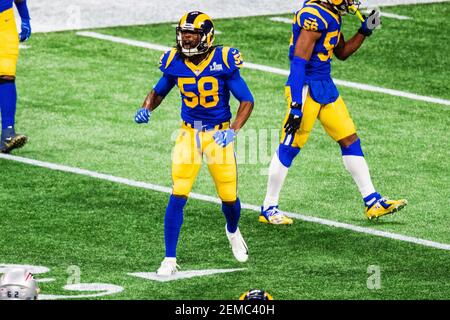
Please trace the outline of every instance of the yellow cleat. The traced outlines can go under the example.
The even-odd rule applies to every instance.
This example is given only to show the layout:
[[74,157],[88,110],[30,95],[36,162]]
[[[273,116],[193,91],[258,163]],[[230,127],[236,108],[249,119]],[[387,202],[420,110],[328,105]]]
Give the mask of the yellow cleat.
[[408,202],[404,199],[398,200],[390,200],[383,198],[378,200],[370,207],[366,206],[365,211],[366,217],[370,220],[374,219],[378,219],[379,217],[394,213],[402,209],[406,206]]
[[269,208],[265,210],[262,206],[261,209],[261,214],[259,217],[259,222],[263,223],[281,225],[289,225],[293,224],[293,219],[292,219],[288,217],[280,211],[279,212],[278,206],[270,206]]

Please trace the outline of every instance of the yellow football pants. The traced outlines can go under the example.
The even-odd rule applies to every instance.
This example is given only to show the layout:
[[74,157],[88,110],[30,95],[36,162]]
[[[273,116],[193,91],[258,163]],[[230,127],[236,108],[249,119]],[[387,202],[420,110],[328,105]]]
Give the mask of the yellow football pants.
[[[232,202],[236,200],[237,196],[237,169],[233,143],[231,143],[224,148],[216,144],[213,137],[214,133],[218,131],[220,126],[216,126],[214,130],[208,131],[199,131],[183,123],[176,141],[172,156],[172,167],[173,195],[188,197],[202,164],[203,155],[205,156],[209,171],[215,183],[216,189],[220,199],[225,202]],[[221,130],[228,129],[229,123],[224,123]]]
[[303,148],[307,141],[310,133],[312,130],[317,117],[330,137],[337,141],[356,133],[356,128],[349,114],[346,106],[341,96],[333,103],[322,105],[313,100],[308,91],[308,93],[302,107],[303,115],[301,122],[300,128],[293,137],[285,134],[284,127],[289,117],[290,105],[292,101],[290,87],[286,86],[285,89],[285,93],[288,104],[288,110],[284,120],[283,125],[280,143],[294,147]]
[[16,74],[16,68],[19,52],[19,43],[18,34],[15,21],[13,9],[12,8],[0,13],[0,76],[4,75],[15,76]]

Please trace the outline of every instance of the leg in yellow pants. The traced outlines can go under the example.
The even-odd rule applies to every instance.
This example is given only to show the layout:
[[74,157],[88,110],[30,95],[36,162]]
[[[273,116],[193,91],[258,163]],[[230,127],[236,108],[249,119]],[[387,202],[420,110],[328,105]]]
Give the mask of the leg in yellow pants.
[[[214,181],[218,195],[223,202],[231,202],[236,201],[237,195],[237,170],[233,144],[230,144],[224,148],[216,144],[213,137],[216,130],[202,132],[192,128],[183,124],[175,144],[172,159],[172,167],[173,195],[185,197],[188,197],[199,171],[201,167],[203,155],[205,156],[209,171]],[[226,125],[221,129],[227,129]]]
[[16,68],[19,52],[19,41],[14,16],[13,9],[9,9],[0,13],[0,99],[0,103],[2,123],[2,131],[0,143],[0,153],[8,153],[15,149],[23,146],[27,141],[27,137],[22,134],[16,134],[14,128],[15,122],[16,102],[17,96],[15,82]]
[[237,194],[237,181],[236,164],[233,143],[229,144],[225,147],[217,145],[214,139],[214,134],[219,130],[227,129],[229,123],[225,123],[209,131],[199,131],[183,123],[175,144],[172,159],[172,168],[173,190],[166,210],[164,228],[166,251],[166,256],[156,274],[165,276],[174,274],[177,270],[176,257],[176,249],[183,220],[183,209],[198,173],[201,167],[203,156],[205,156],[208,167],[215,183],[217,192],[222,202],[222,209],[227,223],[225,229],[233,254],[238,261],[245,262],[248,258],[248,248],[238,228],[241,206]]
[[[313,100],[309,93],[308,93],[303,105],[303,115],[300,128],[294,136],[288,135],[282,129],[281,139],[280,143],[289,146],[301,148],[306,144],[307,140],[317,118],[319,119],[328,135],[337,142],[342,139],[356,133],[356,128],[349,114],[346,106],[341,96],[333,103],[322,105]],[[283,123],[283,129],[288,119],[291,100],[289,87],[286,87],[286,96],[288,103],[288,110]]]
[[13,9],[10,9],[0,13],[0,76],[16,76],[16,68],[19,52],[19,41],[14,16]]

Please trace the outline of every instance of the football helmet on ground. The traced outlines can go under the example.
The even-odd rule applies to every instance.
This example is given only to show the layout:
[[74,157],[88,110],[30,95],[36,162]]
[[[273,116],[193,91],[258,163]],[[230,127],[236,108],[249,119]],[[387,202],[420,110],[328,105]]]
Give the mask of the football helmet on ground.
[[240,296],[239,300],[273,300],[273,297],[267,292],[263,290],[257,289],[252,289],[244,293]]
[[36,281],[33,276],[28,270],[19,268],[21,269],[12,269],[8,270],[4,273],[0,279],[0,300],[37,300],[39,292],[39,289]]

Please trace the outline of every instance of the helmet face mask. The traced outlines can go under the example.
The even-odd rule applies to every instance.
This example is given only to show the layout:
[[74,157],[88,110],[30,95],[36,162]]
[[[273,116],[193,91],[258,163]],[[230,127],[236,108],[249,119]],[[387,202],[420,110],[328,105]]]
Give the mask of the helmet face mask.
[[[210,17],[202,12],[194,11],[186,14],[182,17],[176,29],[176,36],[177,48],[178,52],[182,54],[187,57],[191,57],[197,55],[203,54],[209,51],[214,41],[214,26],[212,21]],[[198,44],[194,47],[185,47],[183,39],[183,32],[199,34],[199,40]]]
[[4,273],[0,280],[0,300],[37,300],[39,291],[36,280],[34,279],[32,274],[25,269],[11,269]]
[[345,15],[348,13],[354,14],[355,12],[349,8],[357,8],[361,5],[360,1],[356,0],[319,0],[322,2],[330,4],[339,14],[340,15]]

